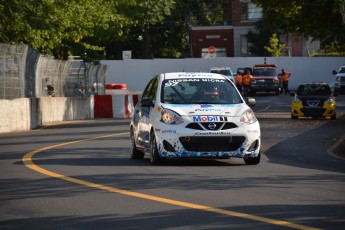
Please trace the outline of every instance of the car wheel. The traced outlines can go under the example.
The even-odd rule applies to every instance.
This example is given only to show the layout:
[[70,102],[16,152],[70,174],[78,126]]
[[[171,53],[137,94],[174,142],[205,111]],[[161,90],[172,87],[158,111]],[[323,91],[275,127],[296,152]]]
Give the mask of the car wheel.
[[153,134],[152,132],[150,140],[151,144],[150,155],[150,163],[153,164],[159,164],[161,161],[161,157],[160,157],[158,152],[156,140],[154,132]]
[[257,157],[253,157],[245,158],[244,159],[245,164],[250,165],[255,165],[259,164],[261,156],[261,153],[259,153]]
[[142,159],[144,158],[144,154],[143,152],[138,150],[135,143],[135,138],[133,130],[131,130],[130,135],[130,158],[133,159]]
[[336,113],[334,111],[334,113],[331,117],[332,120],[335,120],[336,118]]

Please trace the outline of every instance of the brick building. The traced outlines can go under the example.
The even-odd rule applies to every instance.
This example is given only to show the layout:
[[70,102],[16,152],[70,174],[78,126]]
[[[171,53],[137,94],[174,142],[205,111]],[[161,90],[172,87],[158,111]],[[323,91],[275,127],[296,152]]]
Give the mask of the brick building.
[[[205,58],[220,57],[239,57],[252,56],[248,49],[249,45],[246,36],[249,31],[256,32],[256,22],[262,18],[262,9],[250,1],[252,0],[228,0],[224,2],[224,17],[223,25],[213,26],[192,26],[190,29],[190,38],[191,56],[197,58],[201,57]],[[281,37],[281,41],[285,43],[286,47],[281,56],[308,56],[310,51],[319,50],[320,44],[318,41],[313,41],[310,39],[306,39],[302,36],[295,34],[291,34]],[[212,53],[214,49],[216,53]]]

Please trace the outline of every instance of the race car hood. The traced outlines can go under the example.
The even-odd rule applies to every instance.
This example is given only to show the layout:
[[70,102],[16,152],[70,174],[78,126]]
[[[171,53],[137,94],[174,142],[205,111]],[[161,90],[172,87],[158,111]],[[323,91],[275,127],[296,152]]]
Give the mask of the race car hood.
[[181,115],[182,116],[190,116],[201,115],[205,116],[212,115],[233,116],[240,116],[248,107],[243,103],[241,104],[230,104],[232,105],[226,104],[173,104],[166,104],[161,107],[172,110]]

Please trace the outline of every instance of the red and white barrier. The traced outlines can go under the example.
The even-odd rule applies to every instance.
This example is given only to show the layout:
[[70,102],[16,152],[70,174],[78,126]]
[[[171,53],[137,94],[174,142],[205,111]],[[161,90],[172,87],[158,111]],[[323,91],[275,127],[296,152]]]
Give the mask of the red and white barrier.
[[118,94],[118,93],[111,95],[94,95],[94,103],[93,110],[94,118],[131,118],[132,112],[134,111],[134,107],[137,103],[141,96],[141,92],[137,93],[123,92],[125,94]]

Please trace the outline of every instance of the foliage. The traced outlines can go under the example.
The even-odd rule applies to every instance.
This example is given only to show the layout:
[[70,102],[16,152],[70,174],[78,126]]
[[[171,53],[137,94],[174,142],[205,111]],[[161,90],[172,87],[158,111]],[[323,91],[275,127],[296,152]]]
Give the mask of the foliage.
[[285,45],[286,44],[283,44],[279,43],[279,38],[278,40],[277,35],[275,32],[270,38],[270,45],[268,46],[264,46],[265,49],[270,53],[272,57],[279,57],[281,53],[282,49],[284,49]]
[[49,54],[61,59],[66,59],[70,56],[79,56],[87,62],[104,58],[104,57],[121,59],[122,50],[132,50],[134,58],[175,57],[181,57],[188,56],[188,38],[190,26],[213,25],[220,24],[223,20],[223,0],[159,0],[153,1],[147,0],[15,0],[0,0],[0,42],[14,44],[24,43],[29,45],[34,49],[44,54]]
[[267,28],[264,30],[273,30],[274,32],[283,34],[296,32],[306,37],[310,36],[315,39],[319,39],[321,43],[337,49],[340,51],[345,51],[345,25],[345,21],[342,16],[343,11],[340,11],[345,4],[345,0],[283,0],[285,1],[277,0],[253,0],[253,2],[263,8],[263,17],[260,29]]
[[114,10],[116,5],[115,1],[99,0],[17,0],[13,1],[7,0],[0,0],[0,17],[1,21],[0,28],[0,41],[6,43],[14,44],[23,43],[28,44],[33,48],[44,54],[53,54],[57,58],[67,59],[70,54],[79,55],[86,58],[94,59],[88,53],[99,53],[103,49],[100,38],[95,38],[96,33],[101,33],[110,29],[111,26],[121,30],[121,25],[127,21]]

